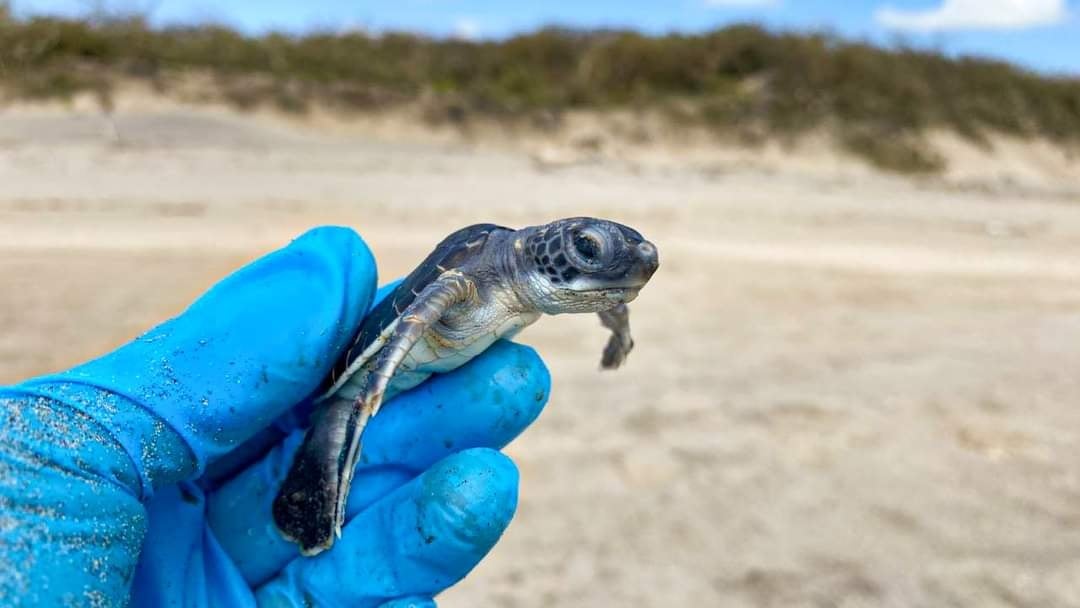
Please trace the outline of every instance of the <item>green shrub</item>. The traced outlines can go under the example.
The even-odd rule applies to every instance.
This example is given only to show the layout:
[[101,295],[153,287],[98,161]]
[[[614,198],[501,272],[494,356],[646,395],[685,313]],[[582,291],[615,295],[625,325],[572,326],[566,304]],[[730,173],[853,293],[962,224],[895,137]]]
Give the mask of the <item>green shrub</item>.
[[790,138],[821,127],[834,131],[846,147],[884,169],[930,172],[941,167],[941,159],[928,152],[921,136],[931,129],[948,129],[980,144],[994,133],[1025,137],[1045,137],[1070,146],[1080,142],[1080,80],[1039,75],[999,61],[971,58],[951,59],[937,53],[904,48],[888,50],[823,34],[774,33],[753,25],[734,26],[699,35],[648,36],[627,31],[578,31],[550,28],[500,41],[469,42],[399,33],[371,36],[362,33],[246,36],[219,26],[179,27],[155,30],[137,17],[90,22],[45,18],[15,21],[0,2],[0,84],[9,96],[66,98],[86,89],[104,96],[115,78],[142,78],[162,87],[162,76],[195,72],[214,75],[222,97],[245,109],[264,104],[299,113],[315,101],[358,112],[423,99],[429,119],[459,122],[474,114],[529,121],[569,109],[656,108],[683,124],[694,124],[751,139],[770,136]]

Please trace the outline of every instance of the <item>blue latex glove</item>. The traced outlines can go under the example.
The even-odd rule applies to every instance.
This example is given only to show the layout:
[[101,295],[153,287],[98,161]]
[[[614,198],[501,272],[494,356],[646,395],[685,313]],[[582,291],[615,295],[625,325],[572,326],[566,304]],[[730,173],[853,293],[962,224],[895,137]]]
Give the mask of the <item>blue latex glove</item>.
[[[321,381],[375,298],[375,263],[365,244],[350,229],[319,228],[224,279],[183,313],[108,355],[65,372],[0,390],[0,605],[115,606],[127,602],[141,606],[330,606],[403,608],[434,606],[432,596],[463,578],[496,543],[515,511],[518,479],[514,465],[497,451],[539,415],[549,390],[548,372],[531,348],[500,342],[460,370],[433,379],[394,400],[369,424],[347,511],[348,523],[333,550],[305,559],[273,529],[270,504],[303,433],[297,427]],[[64,348],[42,336],[43,347]]]

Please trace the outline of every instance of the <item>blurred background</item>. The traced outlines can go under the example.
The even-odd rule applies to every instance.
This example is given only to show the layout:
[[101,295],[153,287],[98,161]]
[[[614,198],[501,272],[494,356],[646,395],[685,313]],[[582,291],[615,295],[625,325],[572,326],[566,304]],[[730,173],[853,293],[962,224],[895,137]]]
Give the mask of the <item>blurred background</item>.
[[554,375],[553,400],[537,424],[509,448],[523,473],[519,514],[490,558],[440,601],[447,607],[643,606],[1080,606],[1080,135],[1080,3],[1062,0],[708,0],[512,3],[487,0],[141,2],[17,0],[0,8],[0,383],[66,367],[111,349],[173,314],[230,271],[320,223],[353,225],[374,247],[384,279],[407,273],[448,231],[474,222],[532,225],[567,215],[600,215],[631,224],[660,246],[663,267],[632,308],[637,351],[618,374],[596,370],[605,331],[587,315],[545,320],[521,336],[546,358]]

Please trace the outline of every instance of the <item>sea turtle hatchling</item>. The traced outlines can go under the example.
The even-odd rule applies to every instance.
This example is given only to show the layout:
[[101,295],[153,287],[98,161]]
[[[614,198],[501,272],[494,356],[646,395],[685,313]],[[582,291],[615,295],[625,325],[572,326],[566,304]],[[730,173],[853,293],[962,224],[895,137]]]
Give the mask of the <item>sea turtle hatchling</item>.
[[580,217],[517,230],[489,224],[474,225],[452,233],[364,319],[352,343],[328,376],[310,427],[272,506],[274,519],[283,536],[299,544],[303,554],[312,556],[331,546],[340,533],[351,479],[359,456],[361,434],[368,420],[377,413],[383,400],[419,384],[434,373],[446,372],[462,365],[502,337],[511,337],[544,314],[596,312],[612,334],[600,360],[603,368],[618,368],[634,345],[629,333],[627,302],[633,300],[658,267],[658,249],[635,230],[607,220]]

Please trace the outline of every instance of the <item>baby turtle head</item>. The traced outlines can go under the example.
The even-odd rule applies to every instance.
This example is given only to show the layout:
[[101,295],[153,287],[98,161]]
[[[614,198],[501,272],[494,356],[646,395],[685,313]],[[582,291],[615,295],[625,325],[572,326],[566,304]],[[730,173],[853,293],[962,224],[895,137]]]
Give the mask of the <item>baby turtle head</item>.
[[659,266],[657,248],[634,230],[618,223],[594,218],[580,217],[558,220],[546,225],[523,230],[518,247],[519,265],[524,271],[530,299],[541,311],[551,314],[570,312],[598,312],[633,300]]

